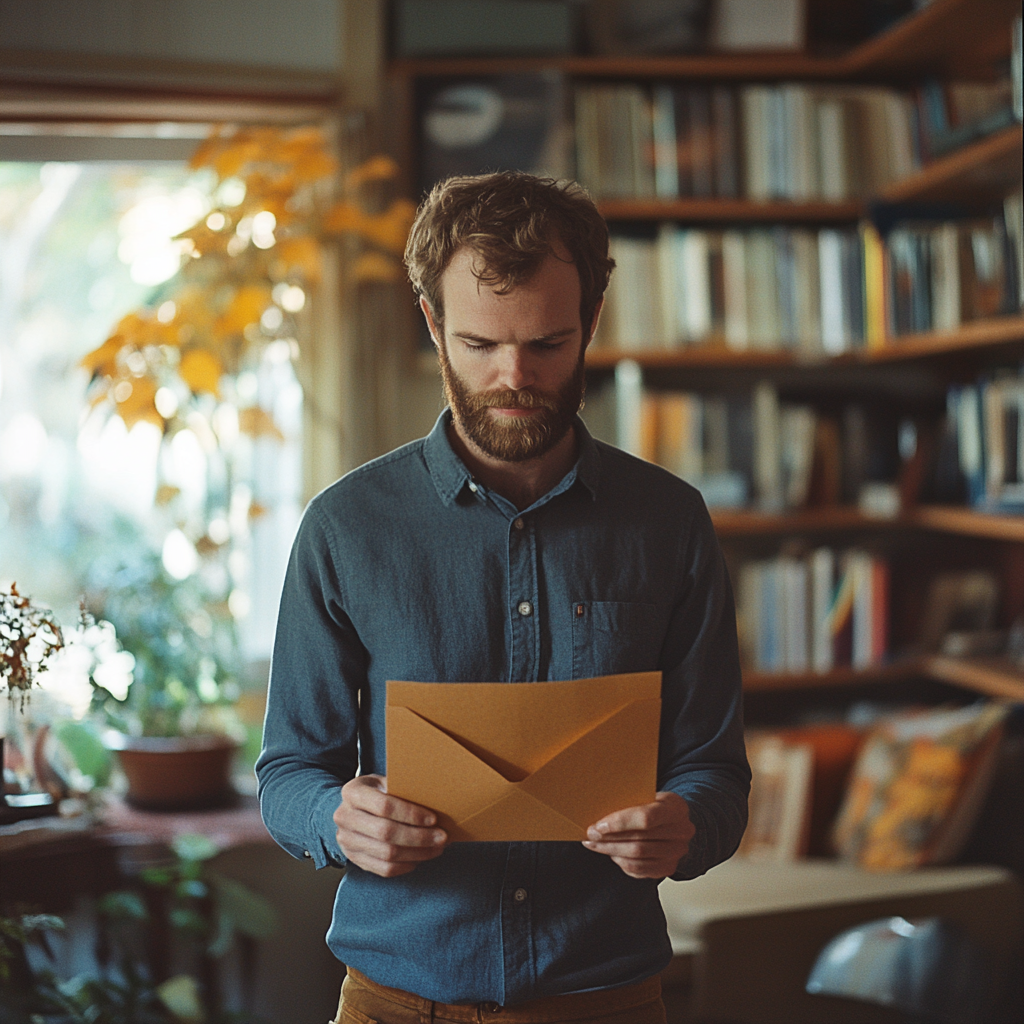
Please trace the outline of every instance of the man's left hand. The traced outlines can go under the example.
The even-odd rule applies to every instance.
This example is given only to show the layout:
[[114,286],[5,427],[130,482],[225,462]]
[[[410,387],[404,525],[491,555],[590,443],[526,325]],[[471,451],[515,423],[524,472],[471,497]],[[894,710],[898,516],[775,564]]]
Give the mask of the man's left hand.
[[608,855],[630,877],[663,879],[676,872],[679,861],[688,853],[690,842],[696,831],[690,820],[686,801],[673,792],[658,792],[653,803],[624,809],[607,815],[588,829],[588,839],[583,845],[593,851]]

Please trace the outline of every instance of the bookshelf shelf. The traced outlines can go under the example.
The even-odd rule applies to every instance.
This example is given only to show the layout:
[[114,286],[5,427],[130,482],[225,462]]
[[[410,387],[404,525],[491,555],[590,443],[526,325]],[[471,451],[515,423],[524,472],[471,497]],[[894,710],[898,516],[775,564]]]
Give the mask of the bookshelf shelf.
[[931,357],[941,357],[960,353],[975,352],[980,355],[986,348],[1001,349],[1007,346],[1020,345],[1024,355],[1024,315],[1009,315],[970,322],[962,325],[954,331],[914,334],[888,338],[885,347],[859,353],[858,357],[868,363],[886,363],[914,360]]
[[735,80],[831,80],[847,74],[844,63],[838,59],[813,57],[799,52],[754,52],[689,55],[685,56],[546,56],[515,58],[432,58],[398,59],[391,62],[390,71],[395,78],[440,77],[465,77],[522,73],[541,70],[555,70],[576,78]]
[[903,19],[888,30],[866,41],[845,55],[840,62],[844,73],[852,77],[889,78],[905,78],[927,74],[951,77],[992,77],[992,63],[1008,55],[1011,47],[1009,26],[1014,16],[1020,13],[1020,0],[935,0],[925,9]]
[[895,683],[921,675],[923,666],[919,658],[870,669],[838,668],[824,673],[811,671],[802,673],[774,673],[744,670],[743,675],[743,687],[746,692],[761,692],[777,690],[812,689],[840,687],[847,686]]
[[602,214],[608,221],[639,220],[669,220],[716,223],[738,222],[816,224],[853,222],[863,216],[864,208],[860,202],[757,202],[741,199],[683,199],[672,201],[644,200],[605,200],[598,203]]
[[973,205],[980,205],[1001,197],[1021,181],[1022,169],[1022,126],[1014,125],[936,160],[921,170],[883,189],[878,196],[883,202],[946,201],[962,203],[965,196],[969,195]]
[[996,515],[954,506],[921,506],[895,519],[868,516],[854,507],[834,506],[780,514],[769,514],[748,510],[718,510],[711,513],[716,532],[722,538],[740,538],[750,536],[781,536],[836,532],[863,531],[891,532],[895,529],[914,529],[1017,543],[1024,542],[1024,516]]
[[835,356],[786,350],[741,350],[728,348],[723,344],[695,345],[678,349],[646,349],[628,350],[594,347],[587,354],[587,366],[592,369],[608,369],[625,359],[635,360],[642,368],[655,369],[679,368],[791,370],[807,369],[816,371],[828,366],[888,364],[941,358],[963,354],[985,355],[987,349],[997,356],[1018,348],[1024,357],[1024,315],[1009,315],[966,323],[954,331],[922,333],[891,338],[883,348],[856,351]]
[[908,524],[919,528],[938,532],[1019,543],[1024,543],[1024,515],[1017,516],[989,514],[966,508],[943,506],[920,506],[907,517]]
[[934,656],[924,659],[924,670],[930,678],[960,686],[986,695],[1024,701],[1024,670],[1004,659],[958,659],[940,656]]
[[748,536],[791,535],[856,530],[890,530],[897,521],[869,517],[853,507],[838,506],[804,510],[782,514],[769,514],[746,510],[718,510],[711,513],[716,532],[719,536],[732,538]]
[[956,686],[988,696],[1024,701],[1024,671],[1004,658],[962,659],[933,655],[902,660],[890,665],[868,669],[840,668],[828,672],[776,673],[743,671],[743,684],[745,692],[758,692],[891,684],[922,677]]

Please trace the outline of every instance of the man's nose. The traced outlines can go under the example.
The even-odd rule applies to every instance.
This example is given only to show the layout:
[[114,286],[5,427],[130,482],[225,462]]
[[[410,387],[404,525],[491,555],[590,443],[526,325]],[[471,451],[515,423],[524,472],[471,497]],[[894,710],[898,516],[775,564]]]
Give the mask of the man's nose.
[[535,383],[535,373],[531,354],[522,346],[510,344],[502,354],[501,367],[501,385],[512,390],[520,390]]

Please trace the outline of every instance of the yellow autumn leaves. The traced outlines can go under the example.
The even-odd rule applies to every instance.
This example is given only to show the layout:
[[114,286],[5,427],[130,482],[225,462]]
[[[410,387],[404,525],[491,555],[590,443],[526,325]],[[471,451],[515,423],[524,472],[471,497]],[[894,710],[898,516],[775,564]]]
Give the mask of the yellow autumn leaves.
[[[145,419],[165,429],[179,407],[204,394],[222,397],[223,379],[255,364],[267,343],[294,335],[294,317],[306,294],[321,282],[323,243],[342,237],[359,240],[347,271],[356,282],[392,282],[401,278],[401,256],[415,211],[413,204],[401,197],[382,205],[380,192],[397,178],[398,168],[390,158],[378,155],[337,179],[338,165],[321,128],[248,127],[232,132],[216,131],[199,146],[191,162],[192,168],[213,170],[215,181],[210,211],[180,236],[185,254],[179,274],[162,290],[154,308],[134,311],[121,319],[105,342],[81,361],[91,375],[93,403],[109,402],[129,427]],[[256,435],[281,436],[269,416],[241,409],[240,430]],[[169,387],[176,398],[160,401],[160,393]],[[364,201],[373,190],[375,205]]]

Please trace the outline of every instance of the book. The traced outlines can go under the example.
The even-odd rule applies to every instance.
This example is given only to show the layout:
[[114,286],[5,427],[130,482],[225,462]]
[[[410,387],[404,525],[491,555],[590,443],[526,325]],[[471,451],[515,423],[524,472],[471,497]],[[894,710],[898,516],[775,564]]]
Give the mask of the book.
[[809,835],[814,765],[814,751],[810,744],[788,741],[777,733],[751,731],[745,736],[748,759],[751,769],[751,787],[748,805],[748,825],[737,853],[740,858],[776,862],[791,861],[806,854]]

